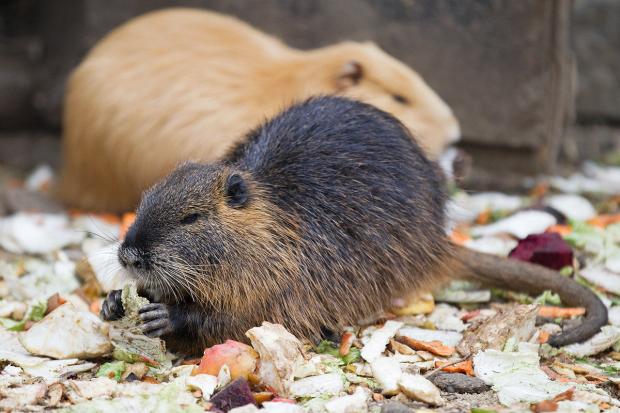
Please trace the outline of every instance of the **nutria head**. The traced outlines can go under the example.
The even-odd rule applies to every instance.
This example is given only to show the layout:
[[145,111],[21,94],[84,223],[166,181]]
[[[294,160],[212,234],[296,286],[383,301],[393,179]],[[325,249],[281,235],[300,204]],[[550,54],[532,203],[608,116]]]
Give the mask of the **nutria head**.
[[142,290],[156,300],[166,302],[200,301],[219,302],[225,294],[221,289],[230,284],[226,277],[235,277],[235,285],[268,254],[272,243],[274,221],[268,213],[260,190],[247,172],[239,171],[222,164],[207,164],[187,163],[176,169],[166,178],[145,193],[137,211],[137,218],[128,231],[118,253],[119,261]]
[[[403,63],[386,53],[373,43],[345,42],[318,50],[314,53],[319,63],[325,69],[321,72],[314,70],[314,74],[319,73],[326,78],[319,80],[324,84],[330,85],[330,92],[368,103],[395,116],[418,138],[418,142],[432,159],[437,159],[445,148],[460,139],[460,126],[451,109],[423,79],[420,75]],[[312,74],[305,77],[312,80]]]

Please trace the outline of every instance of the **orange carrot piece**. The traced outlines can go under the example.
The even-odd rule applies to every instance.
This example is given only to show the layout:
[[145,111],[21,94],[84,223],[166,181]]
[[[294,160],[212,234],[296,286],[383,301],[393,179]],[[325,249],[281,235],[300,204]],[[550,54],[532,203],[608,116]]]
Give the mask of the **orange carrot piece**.
[[559,225],[554,225],[548,228],[545,232],[553,232],[563,236],[569,235],[572,231],[572,227],[568,225],[563,225],[557,224]]
[[[440,370],[450,373],[461,373],[466,374],[470,376],[474,376],[473,363],[471,359],[462,362],[447,366]],[[435,363],[435,367],[438,368],[444,365],[449,364],[448,362],[436,361]]]
[[545,343],[549,340],[550,334],[549,332],[542,330],[539,333],[538,339],[538,343],[540,344],[544,344]]
[[572,400],[573,400],[574,392],[574,388],[570,388],[564,392],[558,394],[552,399],[557,402],[561,401]]
[[425,342],[425,341],[416,340],[406,336],[398,336],[396,340],[416,350],[423,350],[441,356],[449,356],[453,354],[456,348],[450,346],[444,345],[442,342],[438,341]]
[[538,312],[538,316],[549,318],[567,318],[581,315],[585,314],[585,308],[581,307],[570,308],[566,308],[553,306],[541,306]]
[[544,400],[542,401],[531,405],[530,409],[535,413],[553,412],[557,411],[559,407],[557,402],[556,402],[552,400]]
[[264,402],[270,401],[274,398],[274,394],[271,392],[264,391],[262,392],[253,392],[253,397],[257,404],[261,404]]
[[596,227],[603,228],[607,227],[609,225],[620,222],[620,214],[603,214],[605,215],[600,215],[590,219],[586,222],[589,224]]
[[342,336],[340,345],[339,350],[339,354],[344,357],[348,355],[351,347],[355,338],[354,334],[350,332],[345,332]]
[[472,238],[467,234],[457,229],[454,229],[450,235],[450,237],[451,241],[458,245],[463,245]]
[[531,405],[531,410],[535,413],[550,412],[554,412],[558,410],[558,401],[572,400],[573,398],[574,389],[572,388],[557,395],[552,399],[548,400],[544,400],[538,403]]
[[488,224],[491,219],[491,210],[488,208],[486,209],[480,213],[476,219],[476,224],[480,225],[484,225]]

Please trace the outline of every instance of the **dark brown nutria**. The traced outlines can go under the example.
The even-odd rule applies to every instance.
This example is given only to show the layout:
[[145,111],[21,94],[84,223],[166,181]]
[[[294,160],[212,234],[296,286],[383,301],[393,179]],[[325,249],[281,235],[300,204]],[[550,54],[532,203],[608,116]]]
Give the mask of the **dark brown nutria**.
[[[323,331],[336,331],[382,309],[383,305],[411,290],[427,289],[444,280],[463,276],[477,278],[499,286],[536,293],[549,289],[559,292],[565,304],[587,307],[584,323],[551,339],[556,346],[582,340],[594,335],[607,320],[607,310],[594,293],[557,273],[538,266],[467,250],[449,242],[444,230],[446,191],[437,165],[428,160],[400,122],[374,107],[342,98],[321,97],[291,107],[248,135],[246,142],[237,146],[221,162],[210,164],[185,163],[143,195],[136,218],[119,250],[119,259],[137,282],[141,292],[154,302],[141,310],[145,333],[165,338],[172,350],[196,354],[209,345],[228,339],[244,340],[244,332],[265,320],[282,324],[299,337],[318,339]],[[112,292],[105,301],[101,314],[108,320],[123,315],[119,292]]]

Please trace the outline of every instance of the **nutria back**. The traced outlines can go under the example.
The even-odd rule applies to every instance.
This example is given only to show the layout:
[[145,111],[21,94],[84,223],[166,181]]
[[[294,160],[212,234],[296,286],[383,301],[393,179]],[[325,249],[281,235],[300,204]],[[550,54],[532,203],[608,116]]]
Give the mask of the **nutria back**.
[[[588,339],[607,322],[607,308],[592,291],[553,271],[538,266],[468,250],[450,243],[444,233],[446,194],[442,177],[434,163],[428,160],[400,122],[374,107],[342,98],[319,97],[291,107],[247,136],[246,142],[236,147],[220,162],[212,164],[185,163],[144,195],[136,218],[119,250],[119,260],[138,284],[140,292],[154,302],[140,309],[145,334],[164,337],[172,350],[197,355],[205,346],[231,338],[245,340],[244,331],[265,321],[281,323],[298,336],[313,339],[377,313],[394,298],[417,291],[427,291],[443,280],[463,276],[501,287],[539,294],[548,289],[558,292],[564,304],[585,307],[587,312],[583,322],[549,339],[556,346]],[[123,315],[119,290],[110,293],[101,310],[104,318],[110,320]]]

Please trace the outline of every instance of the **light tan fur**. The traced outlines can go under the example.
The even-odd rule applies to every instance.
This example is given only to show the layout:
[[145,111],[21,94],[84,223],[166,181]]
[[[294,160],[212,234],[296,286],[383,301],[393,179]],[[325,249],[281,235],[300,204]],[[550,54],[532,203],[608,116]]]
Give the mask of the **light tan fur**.
[[[395,115],[416,135],[422,146],[433,159],[450,143],[459,138],[459,125],[449,108],[416,72],[370,43],[346,42],[308,51],[294,49],[234,18],[211,12],[191,9],[167,9],[138,17],[119,27],[100,41],[73,73],[68,83],[64,111],[63,166],[58,194],[68,205],[93,210],[123,211],[134,208],[139,200],[141,192],[165,175],[183,160],[213,161],[219,158],[249,130],[293,102],[318,94],[339,94],[367,102]],[[408,102],[398,102],[393,95],[402,95]]]

